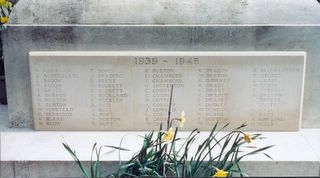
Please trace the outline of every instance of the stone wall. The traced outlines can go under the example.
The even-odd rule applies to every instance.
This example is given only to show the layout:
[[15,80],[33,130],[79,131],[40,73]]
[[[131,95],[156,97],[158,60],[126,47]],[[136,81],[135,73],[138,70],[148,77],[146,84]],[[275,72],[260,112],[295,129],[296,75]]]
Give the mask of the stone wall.
[[112,0],[103,1],[99,0],[78,0],[74,1],[64,0],[59,1],[41,0],[21,0],[17,5],[7,29],[4,33],[4,51],[6,74],[9,118],[11,127],[33,127],[32,114],[31,92],[28,53],[32,51],[144,51],[152,50],[157,51],[307,51],[307,63],[303,118],[302,127],[307,128],[320,128],[320,79],[320,54],[319,50],[320,42],[320,5],[314,0],[310,0],[302,2],[294,0],[279,1],[275,0],[263,0],[259,1],[249,0],[228,0],[224,1],[188,0],[182,2],[178,0],[160,0],[156,1],[144,0],[126,0],[122,1]]

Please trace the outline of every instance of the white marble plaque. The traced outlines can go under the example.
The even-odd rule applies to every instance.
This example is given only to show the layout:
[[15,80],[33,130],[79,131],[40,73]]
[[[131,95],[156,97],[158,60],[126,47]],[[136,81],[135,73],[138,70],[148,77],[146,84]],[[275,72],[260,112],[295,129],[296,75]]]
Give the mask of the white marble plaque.
[[30,65],[34,123],[35,130],[121,130],[125,131],[158,129],[161,122],[166,124],[171,85],[174,84],[172,111],[172,117],[177,117],[181,111],[185,111],[187,120],[184,129],[189,130],[196,128],[209,131],[218,120],[220,124],[231,123],[230,129],[247,122],[246,130],[265,131],[294,131],[299,129],[301,120],[306,56],[305,52],[30,52]]

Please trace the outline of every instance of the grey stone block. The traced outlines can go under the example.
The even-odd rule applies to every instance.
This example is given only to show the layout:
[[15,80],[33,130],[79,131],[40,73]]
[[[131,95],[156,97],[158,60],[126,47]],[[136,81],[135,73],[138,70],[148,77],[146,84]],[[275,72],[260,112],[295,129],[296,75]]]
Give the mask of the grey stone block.
[[70,1],[66,0],[52,1],[45,1],[31,0],[29,1],[21,0],[15,5],[13,13],[12,18],[10,18],[10,22],[15,22],[19,24],[23,23],[24,24],[47,24],[51,23],[56,24],[77,23],[82,21],[83,0],[76,0]]
[[320,41],[320,26],[115,26],[89,26],[85,25],[43,26],[21,26],[9,25],[7,30],[4,34],[4,52],[7,82],[8,108],[10,124],[13,127],[33,127],[32,114],[29,65],[28,60],[28,53],[31,51],[123,51],[127,50],[134,51],[201,51],[307,51],[307,61],[305,93],[303,115],[303,122],[302,124],[304,128],[320,128],[320,100],[318,99],[320,95],[320,55],[319,51]]
[[0,165],[0,177],[3,178],[9,178],[14,177],[14,167],[13,165],[14,163],[10,161],[2,162],[1,160]]
[[320,166],[319,162],[297,161],[298,162],[288,161],[281,161],[273,162],[271,165],[270,162],[256,162],[252,161],[254,162],[242,162],[240,165],[243,171],[249,174],[249,176],[256,177],[262,176],[273,177],[299,177],[320,176]]
[[77,0],[70,1],[66,0],[53,1],[49,0],[20,0],[15,9],[11,22],[15,24],[314,24],[320,22],[320,4],[315,0],[307,0],[303,1],[291,0],[219,0],[159,0],[155,1],[147,0]]
[[[18,178],[32,177],[33,178],[54,177],[83,177],[83,176],[78,166],[75,162],[71,161],[19,161],[21,162],[16,162],[14,163],[15,169],[15,177]],[[105,172],[106,170],[106,174],[110,174],[114,172],[111,172],[117,169],[116,168],[117,164],[113,162],[103,162],[101,163],[101,167]],[[90,174],[90,163],[88,162],[84,162],[84,165],[88,173]]]

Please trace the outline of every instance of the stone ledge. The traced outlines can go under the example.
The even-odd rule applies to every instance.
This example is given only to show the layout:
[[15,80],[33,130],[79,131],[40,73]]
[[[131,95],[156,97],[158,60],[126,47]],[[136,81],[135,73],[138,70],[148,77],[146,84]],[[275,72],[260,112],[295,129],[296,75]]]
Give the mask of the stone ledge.
[[[106,144],[111,145],[119,145],[120,140],[124,135],[128,135],[124,140],[122,147],[130,148],[132,152],[122,152],[121,156],[122,160],[127,160],[135,151],[139,149],[141,141],[136,135],[142,135],[147,132],[38,132],[34,131],[30,128],[7,128],[7,106],[0,105],[0,166],[0,177],[69,177],[82,176],[77,166],[63,147],[61,143],[63,141],[67,142],[76,151],[80,158],[88,164],[88,160],[90,160],[90,153],[92,145],[96,142],[100,145]],[[303,129],[298,132],[262,132],[267,139],[259,141],[257,146],[272,145],[277,145],[267,151],[275,160],[271,160],[263,156],[247,157],[241,164],[242,169],[251,176],[320,176],[320,129]],[[103,168],[109,172],[115,169],[118,163],[118,152],[113,152],[103,157]],[[208,132],[202,132],[196,141],[199,142],[204,139]],[[181,132],[181,137],[186,136],[188,132]]]
[[[14,174],[16,177],[28,175],[32,177],[37,177],[56,176],[60,177],[69,176],[80,176],[79,171],[69,155],[63,147],[61,143],[63,141],[68,143],[77,153],[80,159],[84,161],[90,160],[90,154],[92,146],[96,141],[100,145],[111,145],[118,146],[122,137],[125,136],[122,147],[132,150],[128,152],[121,152],[121,160],[127,160],[140,148],[142,139],[136,135],[143,135],[147,132],[47,132],[25,131],[9,131],[1,132],[1,172],[2,176]],[[319,176],[320,166],[320,129],[303,129],[298,132],[259,132],[268,138],[251,144],[259,146],[276,145],[266,152],[273,157],[273,161],[261,155],[251,156],[243,160],[242,165],[243,169],[251,176]],[[116,166],[119,159],[118,151],[114,151],[103,156],[104,165],[109,172]],[[205,138],[208,132],[201,132],[195,144],[195,145]],[[179,137],[186,137],[189,132],[181,132]],[[195,148],[189,151],[195,152]],[[105,152],[110,151],[106,149]]]

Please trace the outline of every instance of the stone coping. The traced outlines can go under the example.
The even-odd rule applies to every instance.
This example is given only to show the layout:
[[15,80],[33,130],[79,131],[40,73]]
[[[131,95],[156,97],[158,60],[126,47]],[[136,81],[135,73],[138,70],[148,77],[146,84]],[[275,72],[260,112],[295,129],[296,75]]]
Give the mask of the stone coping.
[[159,0],[155,1],[145,0],[107,0],[103,1],[99,0],[61,0],[57,1],[47,0],[20,0],[16,6],[13,12],[9,23],[14,24],[320,24],[320,4],[315,0],[300,1],[294,0],[226,0],[222,1],[218,0]]

